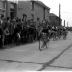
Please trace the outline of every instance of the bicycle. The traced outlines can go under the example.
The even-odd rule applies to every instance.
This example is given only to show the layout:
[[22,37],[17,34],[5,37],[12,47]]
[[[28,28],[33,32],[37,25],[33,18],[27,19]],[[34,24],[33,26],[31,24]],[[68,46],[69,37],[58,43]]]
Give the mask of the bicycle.
[[[48,34],[43,32],[40,35],[40,37],[39,37],[39,49],[41,52],[43,49],[47,49],[48,47],[47,47],[47,43],[49,42],[49,37],[48,37]],[[44,47],[46,47],[44,48]]]

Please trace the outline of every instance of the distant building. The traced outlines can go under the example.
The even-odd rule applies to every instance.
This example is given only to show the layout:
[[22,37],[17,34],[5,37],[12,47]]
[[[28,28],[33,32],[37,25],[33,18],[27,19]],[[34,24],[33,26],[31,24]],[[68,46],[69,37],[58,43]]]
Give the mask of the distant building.
[[42,20],[47,18],[50,11],[50,8],[46,6],[46,5],[39,1],[36,1],[32,0],[30,1],[18,1],[18,3],[17,8],[18,6],[17,11],[17,16],[21,18],[23,14],[23,13],[27,14],[28,19],[31,19],[32,18],[36,21],[37,18],[40,18],[41,22]]
[[61,26],[62,19],[61,19],[56,15],[54,13],[50,13],[48,14],[49,20],[50,25],[55,26]]
[[50,13],[50,8],[48,7],[43,3],[39,1],[29,0],[31,1],[25,0],[27,1],[18,1],[18,3],[13,2],[6,0],[0,0],[0,14],[2,14],[6,17],[11,17],[12,18],[17,17],[22,18],[23,13],[24,14],[27,14],[27,18],[29,19],[33,18],[36,22],[37,18],[40,18],[41,22],[43,19],[47,19],[48,17],[49,11]]

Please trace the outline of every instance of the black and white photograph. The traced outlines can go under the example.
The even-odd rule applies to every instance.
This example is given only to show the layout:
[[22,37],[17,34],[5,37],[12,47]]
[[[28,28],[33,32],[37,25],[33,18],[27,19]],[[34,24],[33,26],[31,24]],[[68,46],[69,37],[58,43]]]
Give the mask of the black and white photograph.
[[34,71],[72,71],[72,0],[0,0],[0,72],[17,72]]

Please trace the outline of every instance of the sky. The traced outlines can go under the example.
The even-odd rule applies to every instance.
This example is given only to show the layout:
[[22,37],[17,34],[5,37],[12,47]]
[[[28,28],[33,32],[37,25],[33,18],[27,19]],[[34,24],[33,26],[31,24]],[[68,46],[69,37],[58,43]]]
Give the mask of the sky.
[[[50,8],[50,13],[53,13],[57,15],[58,17],[59,15],[59,3],[61,6],[61,13],[62,25],[64,25],[64,21],[65,19],[66,27],[68,22],[68,26],[72,26],[72,0],[38,0],[36,1],[41,1],[47,6]],[[18,1],[16,0],[9,0],[12,1]],[[24,0],[24,1],[25,1],[26,0]]]
[[59,2],[61,6],[61,15],[62,21],[62,25],[64,25],[64,21],[65,19],[66,27],[68,22],[68,26],[72,26],[72,0],[39,0],[41,1],[45,3],[45,4],[51,8],[50,12],[53,13],[55,13],[58,17],[59,15]]

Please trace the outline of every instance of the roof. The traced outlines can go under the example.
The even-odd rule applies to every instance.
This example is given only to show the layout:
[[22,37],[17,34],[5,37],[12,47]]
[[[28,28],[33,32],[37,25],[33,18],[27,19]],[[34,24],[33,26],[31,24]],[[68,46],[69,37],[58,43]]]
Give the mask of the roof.
[[48,16],[54,16],[59,18],[59,16],[57,16],[57,15],[53,13],[49,13]]
[[43,3],[44,2],[33,0],[19,0],[19,2],[23,1],[21,2],[26,1],[33,1],[38,4],[49,10],[50,8]]
[[33,0],[20,0],[17,2],[29,1],[33,1],[38,4],[49,10],[50,8],[43,3],[44,2]]
[[54,16],[59,17],[53,13],[49,13],[48,16]]
[[[59,17],[53,13],[49,13],[48,16],[51,17],[57,17],[55,18],[59,19]],[[62,20],[61,17],[60,19]]]
[[49,10],[50,8],[43,3],[44,2],[38,1],[33,1],[36,3],[40,5]]

